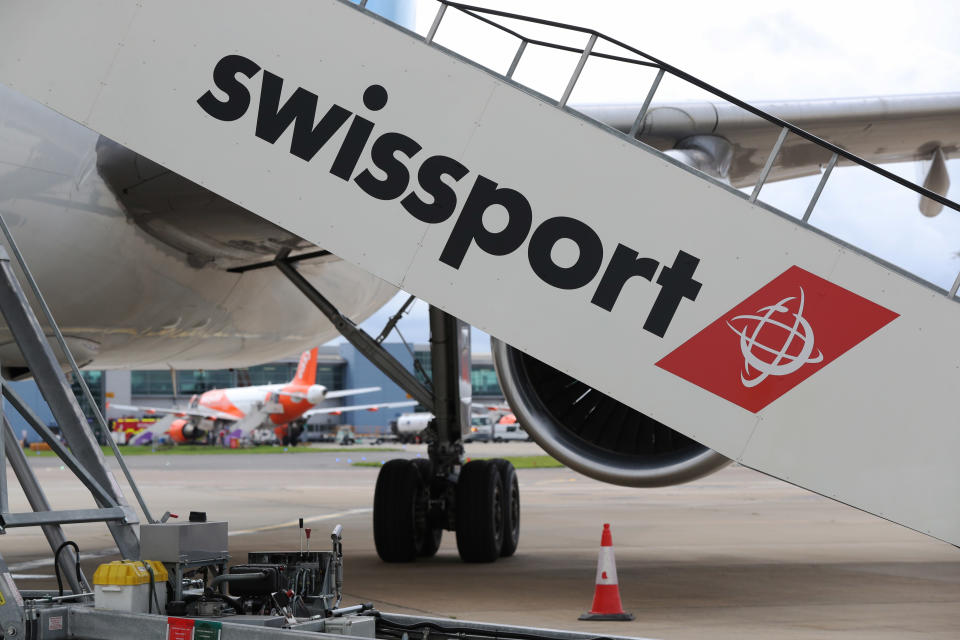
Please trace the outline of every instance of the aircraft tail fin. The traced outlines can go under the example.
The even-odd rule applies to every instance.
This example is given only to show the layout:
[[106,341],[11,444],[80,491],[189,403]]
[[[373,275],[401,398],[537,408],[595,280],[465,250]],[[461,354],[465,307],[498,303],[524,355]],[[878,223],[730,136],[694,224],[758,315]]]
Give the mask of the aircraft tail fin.
[[309,386],[315,384],[317,368],[318,348],[314,348],[304,352],[301,355],[294,379],[292,381],[293,384],[301,384]]

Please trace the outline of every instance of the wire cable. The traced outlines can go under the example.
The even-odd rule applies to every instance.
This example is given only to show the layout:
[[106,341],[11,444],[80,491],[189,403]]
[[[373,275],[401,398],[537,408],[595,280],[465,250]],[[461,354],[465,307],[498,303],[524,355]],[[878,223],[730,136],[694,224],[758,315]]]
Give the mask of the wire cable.
[[77,583],[82,586],[83,582],[79,557],[80,554],[78,544],[71,540],[62,543],[56,550],[54,556],[54,565],[58,586],[59,596],[64,596],[64,591],[59,562],[59,556],[63,549],[70,546],[74,549],[75,555],[75,566]]

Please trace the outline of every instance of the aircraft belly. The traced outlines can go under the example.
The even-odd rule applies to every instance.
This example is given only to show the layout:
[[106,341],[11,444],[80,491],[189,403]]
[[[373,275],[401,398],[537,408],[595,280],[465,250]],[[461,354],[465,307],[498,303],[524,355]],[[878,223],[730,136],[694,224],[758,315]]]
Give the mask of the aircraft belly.
[[[160,242],[130,221],[96,171],[96,134],[0,86],[0,212],[4,216],[63,332],[80,349],[79,360],[93,368],[216,368],[251,365],[290,355],[329,340],[338,335],[330,323],[275,269],[233,274],[211,266],[199,268],[190,265],[185,254]],[[366,318],[390,299],[396,288],[340,260],[319,264],[301,264],[303,274],[356,322]],[[0,350],[5,368],[23,366],[16,351],[7,328],[0,324]]]

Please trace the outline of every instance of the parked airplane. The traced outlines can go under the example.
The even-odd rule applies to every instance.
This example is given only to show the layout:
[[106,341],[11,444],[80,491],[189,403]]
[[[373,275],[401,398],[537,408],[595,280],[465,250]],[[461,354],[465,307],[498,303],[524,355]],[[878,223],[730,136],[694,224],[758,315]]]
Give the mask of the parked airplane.
[[294,378],[288,383],[211,390],[192,398],[187,408],[163,408],[109,404],[108,409],[125,412],[153,414],[167,414],[168,418],[160,421],[136,435],[129,444],[148,444],[166,433],[173,442],[182,443],[199,440],[208,434],[225,430],[228,437],[245,438],[258,428],[271,428],[280,441],[296,444],[307,417],[320,414],[340,414],[344,412],[413,406],[416,401],[402,401],[373,404],[326,407],[315,407],[325,400],[345,397],[378,391],[381,387],[373,387],[328,391],[325,386],[316,384],[318,348],[314,348],[302,353]]
[[[317,248],[212,192],[0,85],[0,207],[80,364],[94,368],[214,368],[250,366],[336,337],[335,328],[274,268],[232,273],[229,269],[270,258],[283,247],[302,252]],[[579,382],[498,342],[494,349],[500,383],[528,433],[570,467],[603,481],[634,486],[661,486],[681,483],[710,473],[727,464],[727,458],[606,396],[591,391]],[[938,154],[952,159],[960,148],[960,93],[834,101],[800,101],[760,105],[774,115],[791,119],[872,161],[925,161]],[[747,118],[728,117],[723,105],[708,106],[715,118],[706,124],[694,104],[655,105],[640,137],[658,148],[676,151],[677,158],[740,186],[752,180],[751,158],[761,157],[769,142],[766,130]],[[299,263],[299,271],[356,323],[368,317],[394,296],[395,288],[334,256]],[[768,182],[818,172],[825,159],[817,148],[800,140],[772,166]],[[237,415],[187,409],[170,423],[174,438],[187,438],[201,425],[239,422]],[[5,327],[0,327],[0,367],[9,380],[27,374],[23,359]],[[627,127],[631,107],[592,107],[589,112],[615,126]],[[573,405],[596,419],[586,425],[569,421]],[[734,150],[727,165],[725,148]],[[266,401],[266,391],[252,401]]]
[[[76,355],[84,365],[99,368],[216,368],[261,362],[334,337],[335,329],[275,270],[238,271],[233,268],[269,259],[283,248],[303,252],[318,248],[193,182],[0,86],[0,210],[13,230]],[[571,467],[608,482],[636,486],[660,486],[684,482],[719,469],[727,458],[501,342],[494,347],[499,379],[526,430]],[[942,166],[960,150],[960,93],[834,101],[801,101],[761,104],[766,113],[792,122],[871,162],[931,161],[926,184],[942,194],[949,186]],[[755,181],[777,133],[763,122],[721,104],[654,104],[637,137],[680,161],[739,187]],[[386,302],[396,289],[329,254],[298,266],[304,275],[354,321],[363,320]],[[804,139],[790,139],[772,166],[766,182],[819,173],[831,154]],[[629,131],[640,105],[582,109],[607,124]],[[0,363],[7,378],[28,373],[8,332],[0,332]],[[189,425],[242,420],[221,408],[181,411],[180,436]],[[369,149],[359,146],[358,170],[370,166]],[[329,149],[341,148],[346,131],[332,136]],[[350,108],[360,110],[360,98],[342,98]],[[937,209],[920,200],[921,211],[929,216]],[[469,184],[456,184],[462,197]],[[266,390],[255,402],[268,401]]]

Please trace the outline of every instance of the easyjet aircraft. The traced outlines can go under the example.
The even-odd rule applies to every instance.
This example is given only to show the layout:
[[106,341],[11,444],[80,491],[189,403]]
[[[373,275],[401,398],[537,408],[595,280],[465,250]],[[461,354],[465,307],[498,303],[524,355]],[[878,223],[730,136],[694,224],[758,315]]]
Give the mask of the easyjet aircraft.
[[317,357],[318,349],[314,348],[302,353],[294,378],[288,383],[211,390],[192,398],[187,409],[145,407],[126,405],[107,405],[110,409],[152,414],[168,414],[169,418],[161,421],[136,435],[129,444],[148,444],[160,435],[167,434],[174,442],[183,443],[197,440],[209,433],[225,429],[231,437],[248,437],[254,429],[265,427],[272,428],[281,442],[288,438],[295,442],[306,418],[319,414],[339,414],[344,412],[413,406],[416,401],[403,401],[384,403],[316,408],[322,401],[378,391],[381,387],[373,387],[328,391],[325,386],[316,384]]

